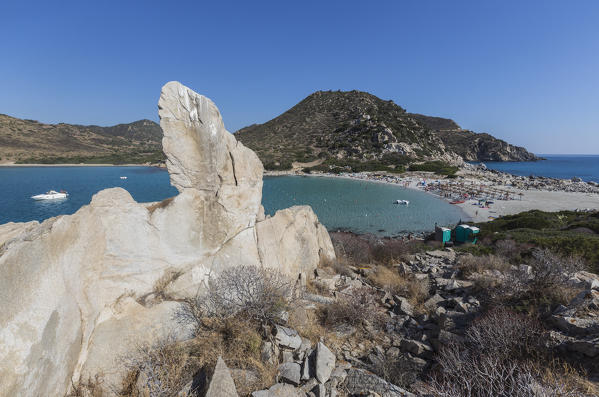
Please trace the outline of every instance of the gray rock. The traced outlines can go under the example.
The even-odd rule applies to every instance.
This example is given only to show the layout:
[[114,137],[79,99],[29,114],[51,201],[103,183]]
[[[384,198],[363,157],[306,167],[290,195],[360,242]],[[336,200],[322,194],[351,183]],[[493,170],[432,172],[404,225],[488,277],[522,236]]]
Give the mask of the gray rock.
[[329,379],[332,372],[335,367],[336,358],[334,354],[321,342],[319,342],[316,349],[315,368],[315,375],[317,380],[322,383],[326,383]]
[[326,390],[325,386],[321,383],[319,383],[311,390],[313,394],[314,392],[315,397],[326,397]]
[[379,394],[382,397],[414,397],[413,394],[399,387],[387,382],[383,379],[371,373],[361,369],[351,368],[348,373],[344,386],[351,395],[367,395],[367,393],[372,392]]
[[238,397],[234,381],[228,368],[220,356],[219,355],[215,369],[213,374],[205,397]]
[[301,369],[300,365],[294,362],[287,362],[282,364],[278,366],[279,375],[280,379],[281,379],[296,386],[300,384],[301,376]]
[[401,343],[400,348],[403,352],[408,352],[418,356],[420,356],[426,353],[431,353],[433,349],[430,345],[414,340],[403,339]]
[[311,361],[313,361],[313,357],[312,351],[308,351],[310,352],[306,352],[303,362],[302,367],[301,379],[303,380],[307,380],[311,378],[314,372],[312,367],[311,366]]
[[413,307],[408,301],[406,298],[395,296],[396,305],[394,310],[398,314],[404,314],[409,316],[413,316]]
[[287,384],[283,384],[279,383],[280,384],[276,384],[269,388],[269,393],[268,397],[305,397],[305,393],[292,386]]
[[424,306],[428,309],[434,310],[437,306],[445,301],[445,298],[438,294],[435,294],[428,299],[424,302]]
[[278,345],[294,350],[299,348],[302,343],[302,339],[295,330],[285,327],[277,325],[275,328],[275,339]]
[[555,326],[562,331],[570,335],[580,335],[578,336],[594,334],[599,332],[599,318],[581,318],[558,315],[560,316],[553,315],[550,319]]

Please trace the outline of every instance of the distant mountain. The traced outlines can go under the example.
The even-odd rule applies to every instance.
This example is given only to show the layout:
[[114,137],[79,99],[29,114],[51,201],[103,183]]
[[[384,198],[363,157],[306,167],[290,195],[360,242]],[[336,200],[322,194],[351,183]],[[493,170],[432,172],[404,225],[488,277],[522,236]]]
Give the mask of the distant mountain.
[[0,162],[36,163],[152,163],[161,161],[164,157],[161,146],[162,130],[158,124],[149,120],[142,120],[127,124],[121,124],[109,127],[74,125],[62,123],[58,124],[46,124],[31,120],[24,120],[0,114]]
[[255,124],[236,131],[236,137],[246,145],[256,151],[267,169],[282,169],[291,168],[292,163],[336,165],[375,164],[383,168],[403,165],[417,161],[440,161],[451,164],[460,164],[463,160],[472,161],[525,161],[537,159],[534,155],[521,148],[510,145],[487,134],[479,134],[463,130],[453,120],[410,113],[391,101],[387,101],[365,92],[319,91],[312,94],[281,115],[263,124]]

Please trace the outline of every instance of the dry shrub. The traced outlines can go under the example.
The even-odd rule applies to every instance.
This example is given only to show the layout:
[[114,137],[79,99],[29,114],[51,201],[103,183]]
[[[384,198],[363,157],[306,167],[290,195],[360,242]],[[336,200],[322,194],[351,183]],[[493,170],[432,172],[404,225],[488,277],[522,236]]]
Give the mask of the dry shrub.
[[231,368],[243,369],[256,372],[258,376],[256,382],[237,384],[239,395],[245,395],[252,391],[260,389],[273,384],[276,370],[271,364],[261,362],[261,354],[262,338],[259,331],[260,325],[240,313],[239,315],[224,319],[220,318],[205,318],[203,328],[190,345],[190,354],[202,367],[213,368],[219,355],[222,356],[227,365]]
[[189,351],[172,336],[168,335],[159,339],[153,344],[139,344],[133,352],[122,359],[129,372],[116,392],[122,396],[136,396],[138,392],[137,385],[143,387],[150,397],[169,397],[177,394],[188,382],[198,368],[198,363],[189,355]]
[[356,235],[352,233],[338,232],[336,233],[330,233],[337,258],[344,258],[348,263],[355,264],[366,264],[372,261],[370,250],[370,243],[361,236]]
[[294,287],[288,278],[275,270],[254,266],[238,266],[224,270],[219,276],[209,280],[207,293],[199,294],[194,298],[186,300],[176,314],[176,320],[182,324],[194,326],[197,332],[202,329],[204,318],[214,318],[225,319],[242,312],[250,320],[266,323],[275,321],[288,306],[294,295]]
[[104,395],[103,386],[102,388],[103,380],[100,375],[96,375],[94,378],[88,377],[88,380],[81,380],[77,383],[72,383],[72,387],[70,392],[65,397],[101,397]]
[[383,240],[379,240],[371,247],[372,257],[374,261],[384,264],[392,264],[401,260],[406,255],[410,253],[407,244],[403,240],[393,239],[385,239]]
[[288,309],[294,294],[294,287],[286,277],[276,271],[253,266],[241,266],[224,270],[219,276],[210,280],[207,292],[184,302],[176,313],[175,318],[181,325],[193,325],[195,338],[190,345],[190,354],[202,368],[213,368],[219,355],[223,357],[229,367],[254,371],[257,375],[257,381],[237,385],[241,395],[272,385],[277,370],[272,365],[262,362],[261,357],[262,338],[260,332],[267,323],[276,322],[282,311]]
[[475,273],[482,273],[486,270],[497,270],[501,272],[505,272],[509,270],[511,265],[504,258],[494,255],[477,256],[469,255],[464,255],[459,258],[458,268],[462,273],[462,275],[466,277]]
[[332,328],[342,325],[360,326],[369,323],[375,325],[382,323],[382,316],[377,305],[377,296],[376,291],[371,288],[365,287],[351,289],[350,293],[342,293],[337,300],[333,303],[324,307],[321,313],[322,321],[325,326]]
[[404,388],[408,388],[417,381],[419,373],[422,371],[405,352],[395,356],[387,353],[385,353],[382,357],[378,356],[372,359],[373,363],[371,370],[377,375],[386,381],[394,385]]
[[500,240],[495,243],[495,251],[497,254],[499,256],[510,259],[514,258],[520,253],[519,248],[517,244],[514,240],[507,239],[505,240]]
[[573,274],[586,268],[584,261],[578,257],[566,257],[560,256],[548,250],[537,250],[533,252],[533,259],[531,263],[532,269],[532,277],[530,283],[532,288],[536,290],[547,290],[566,284]]
[[[438,370],[432,377],[425,388],[427,393],[435,397],[483,396],[483,397],[502,396],[530,397],[537,396],[586,396],[585,392],[571,382],[567,382],[567,374],[548,366],[551,362],[542,345],[542,329],[536,321],[526,316],[503,309],[494,309],[476,321],[467,329],[464,342],[452,344],[444,347],[437,356]],[[547,376],[550,369],[551,376]]]
[[540,343],[543,330],[540,324],[535,320],[527,316],[502,308],[496,308],[489,311],[483,316],[475,320],[468,328],[466,332],[466,342],[469,349],[477,354],[487,354],[505,359],[516,358],[530,358],[542,349]]
[[557,304],[567,304],[580,290],[576,288],[569,286],[568,281],[575,272],[582,270],[585,266],[584,262],[578,258],[570,257],[562,257],[547,250],[535,250],[530,264],[530,271],[518,268],[510,268],[503,272],[501,277],[481,277],[476,280],[478,288],[485,296],[488,301],[495,305],[504,304],[519,306],[524,310],[536,311],[545,306],[550,307]]

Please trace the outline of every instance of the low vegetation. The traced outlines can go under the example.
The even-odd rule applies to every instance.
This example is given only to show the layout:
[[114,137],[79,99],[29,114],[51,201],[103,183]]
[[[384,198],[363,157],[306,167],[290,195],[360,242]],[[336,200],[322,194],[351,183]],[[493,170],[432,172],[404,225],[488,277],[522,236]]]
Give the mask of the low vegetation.
[[[581,257],[568,255],[508,236],[501,239],[488,232],[480,245],[489,249],[485,252],[440,251],[438,243],[355,235],[350,233],[330,233],[338,259],[321,263],[305,287],[273,270],[250,266],[231,267],[210,278],[204,291],[193,298],[180,300],[181,305],[174,317],[181,331],[190,331],[190,338],[183,342],[169,334],[151,345],[137,346],[122,360],[129,371],[120,384],[110,386],[120,396],[172,396],[182,390],[201,392],[219,355],[236,371],[233,375],[240,396],[248,396],[277,382],[277,367],[284,359],[301,360],[275,344],[276,327],[284,326],[295,330],[314,345],[320,341],[333,351],[339,361],[343,356],[353,367],[369,370],[388,383],[431,397],[494,396],[597,396],[598,388],[586,379],[583,368],[593,368],[590,360],[567,354],[555,345],[550,317],[558,307],[565,307],[580,290],[568,281],[588,264]],[[167,273],[155,283],[153,296],[169,299],[166,288],[179,276],[175,273]],[[92,379],[73,388],[75,396],[105,387],[101,380]],[[549,216],[543,227],[555,227],[558,220],[566,231],[572,222],[584,222],[584,215],[559,219]],[[501,230],[496,224],[490,230]]]
[[421,171],[434,172],[435,174],[444,175],[450,176],[455,175],[459,168],[455,166],[451,166],[448,164],[441,161],[429,161],[423,163],[411,164],[409,168],[410,171]]
[[592,272],[599,273],[599,212],[575,212],[571,211],[547,212],[532,210],[515,215],[505,216],[490,222],[478,224],[481,229],[481,241],[483,246],[502,249],[500,245],[505,241],[513,241],[515,259],[527,259],[531,254],[531,247],[545,248],[564,256],[574,256],[584,259]]
[[499,308],[490,311],[472,323],[466,330],[465,338],[459,342],[444,347],[437,356],[438,368],[424,389],[433,397],[452,397],[475,396],[487,397],[504,396],[522,397],[541,396],[579,396],[588,395],[586,382],[574,371],[566,365],[555,362],[543,344],[545,339],[543,327],[530,317]]

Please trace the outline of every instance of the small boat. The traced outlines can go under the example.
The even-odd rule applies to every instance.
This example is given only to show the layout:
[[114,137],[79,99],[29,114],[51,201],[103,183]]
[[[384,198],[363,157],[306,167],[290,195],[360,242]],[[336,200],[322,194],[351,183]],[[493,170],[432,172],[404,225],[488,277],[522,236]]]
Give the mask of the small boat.
[[465,200],[453,200],[455,201],[451,201],[450,204],[461,204],[465,203]]
[[409,205],[409,201],[407,200],[397,200],[394,203],[394,204],[407,205],[405,206]]
[[62,190],[59,192],[52,190],[49,191],[43,194],[39,194],[37,195],[31,196],[32,199],[37,200],[43,200],[62,199],[67,198],[68,194],[67,192]]
[[120,179],[125,180],[123,179],[127,179],[127,176],[120,176]]

